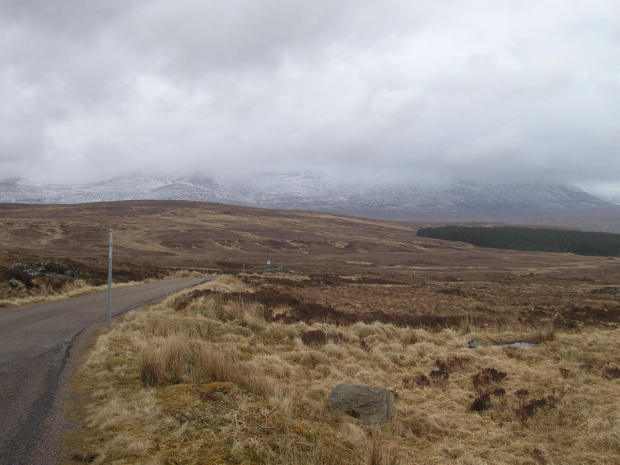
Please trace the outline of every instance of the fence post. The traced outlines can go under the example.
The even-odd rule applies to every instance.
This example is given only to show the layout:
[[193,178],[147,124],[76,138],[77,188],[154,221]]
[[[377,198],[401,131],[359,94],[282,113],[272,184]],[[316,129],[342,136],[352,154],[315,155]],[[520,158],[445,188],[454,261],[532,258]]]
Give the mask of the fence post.
[[113,243],[113,231],[111,228],[109,235],[109,248],[108,271],[108,288],[107,311],[107,328],[110,329],[111,311],[111,297],[112,275],[112,265]]

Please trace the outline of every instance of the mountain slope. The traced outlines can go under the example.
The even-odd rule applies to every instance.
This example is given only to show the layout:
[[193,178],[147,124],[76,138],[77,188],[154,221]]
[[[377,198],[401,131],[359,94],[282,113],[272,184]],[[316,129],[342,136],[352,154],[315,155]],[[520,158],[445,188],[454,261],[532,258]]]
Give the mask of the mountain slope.
[[343,184],[314,172],[301,171],[285,173],[270,173],[230,180],[196,176],[190,177],[122,177],[96,183],[77,185],[48,185],[13,179],[0,182],[0,203],[69,204],[125,200],[186,200],[275,209],[321,211],[386,219],[437,221],[506,221],[518,218],[586,212],[618,211],[618,207],[572,186],[552,184],[497,184],[458,180],[449,182],[420,184],[402,183],[367,184]]

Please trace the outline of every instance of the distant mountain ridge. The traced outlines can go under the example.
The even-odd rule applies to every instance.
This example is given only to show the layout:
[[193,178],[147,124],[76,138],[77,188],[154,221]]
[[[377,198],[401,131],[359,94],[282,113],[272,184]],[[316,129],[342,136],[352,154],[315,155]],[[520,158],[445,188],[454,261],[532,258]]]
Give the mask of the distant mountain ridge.
[[233,179],[224,179],[198,176],[138,177],[120,177],[100,182],[78,185],[54,185],[34,183],[18,179],[11,179],[0,182],[0,203],[69,204],[129,200],[185,200],[274,209],[319,211],[394,220],[427,221],[505,221],[514,218],[609,210],[618,211],[618,206],[571,186],[555,184],[528,183],[498,184],[459,180],[450,182],[418,183],[347,184],[335,181],[323,174],[305,171],[269,173]]

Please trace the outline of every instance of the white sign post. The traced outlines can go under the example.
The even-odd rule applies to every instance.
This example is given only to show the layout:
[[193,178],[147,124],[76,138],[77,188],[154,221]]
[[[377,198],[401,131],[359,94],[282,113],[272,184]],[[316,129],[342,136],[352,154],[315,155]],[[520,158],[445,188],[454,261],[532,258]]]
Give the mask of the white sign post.
[[111,297],[112,275],[112,262],[113,240],[113,230],[110,230],[109,237],[109,249],[108,272],[108,288],[107,311],[107,328],[110,329],[111,311]]

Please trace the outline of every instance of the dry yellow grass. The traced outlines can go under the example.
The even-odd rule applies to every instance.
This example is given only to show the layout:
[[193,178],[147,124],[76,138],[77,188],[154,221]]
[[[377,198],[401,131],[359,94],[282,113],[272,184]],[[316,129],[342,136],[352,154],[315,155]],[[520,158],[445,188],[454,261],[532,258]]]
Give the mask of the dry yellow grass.
[[[100,338],[80,369],[75,388],[90,399],[83,411],[84,428],[68,439],[68,454],[87,457],[95,463],[195,464],[216,463],[317,464],[617,464],[620,454],[620,329],[584,328],[567,332],[544,326],[498,329],[479,328],[466,322],[458,327],[430,330],[381,324],[286,323],[265,321],[262,304],[224,295],[249,291],[247,283],[233,277],[221,277],[201,292],[185,291],[145,310],[132,313]],[[379,427],[367,427],[357,420],[328,410],[326,401],[331,389],[342,381],[386,387],[396,392],[395,422]],[[467,348],[467,341],[475,339],[487,343],[519,340],[524,336],[541,342],[531,349]]]
[[167,277],[168,279],[185,278],[199,278],[203,276],[203,274],[197,271],[183,270],[177,270],[169,273]]
[[[96,286],[88,284],[86,281],[80,279],[68,280],[60,289],[55,290],[49,285],[44,283],[39,287],[28,290],[22,285],[20,289],[4,298],[0,298],[0,310],[8,308],[23,307],[41,303],[65,300],[71,298],[103,291],[107,289],[107,284]],[[194,271],[182,270],[171,272],[163,279],[170,279],[194,277],[202,277],[202,273]],[[134,281],[118,283],[113,282],[112,289],[118,289],[140,285],[155,282],[155,278],[150,278],[139,281]]]
[[[75,297],[101,291],[107,289],[107,285],[95,286],[89,285],[82,280],[74,280],[63,286],[60,290],[56,291],[52,290],[50,286],[44,286],[32,294],[25,292],[9,298],[0,299],[0,309],[7,308],[21,307],[33,305],[40,303],[64,300]],[[128,287],[146,283],[152,280],[140,282],[118,283],[113,284],[113,289]]]

